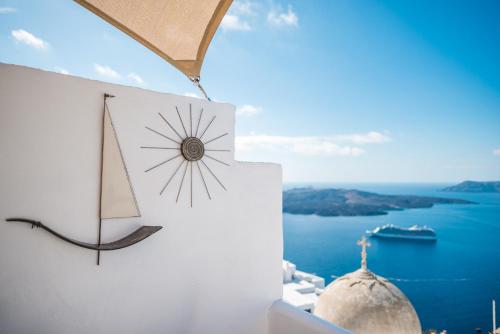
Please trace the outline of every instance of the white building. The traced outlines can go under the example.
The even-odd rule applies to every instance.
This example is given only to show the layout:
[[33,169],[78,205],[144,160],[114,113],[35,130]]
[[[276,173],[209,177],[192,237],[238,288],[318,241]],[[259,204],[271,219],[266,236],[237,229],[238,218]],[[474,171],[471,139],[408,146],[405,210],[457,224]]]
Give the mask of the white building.
[[312,274],[297,270],[296,265],[288,261],[284,260],[282,265],[283,273],[283,300],[288,303],[304,311],[313,312],[319,295],[322,293],[325,286],[325,282],[323,278]]
[[[282,259],[283,255],[281,166],[275,164],[234,161],[234,137],[235,107],[227,104],[128,87],[12,65],[0,64],[0,276],[0,333],[13,334],[105,333],[138,334],[173,333],[232,333],[245,334],[344,333],[348,332],[282,301],[283,284]],[[114,251],[101,251],[101,266],[96,266],[96,252],[70,244],[39,228],[13,222],[4,222],[5,218],[24,217],[37,220],[69,238],[94,243],[98,235],[104,94],[114,95],[107,105],[141,217],[106,219],[102,221],[102,243],[116,240],[142,225],[156,225],[164,228],[133,246]],[[204,129],[210,120],[216,117],[206,134],[206,142],[225,133],[209,147],[228,151],[210,153],[227,166],[209,158],[206,162],[218,179],[203,168],[209,197],[199,172],[185,172],[185,186],[179,173],[170,187],[160,193],[179,163],[162,163],[174,155],[166,151],[140,148],[173,144],[145,126],[172,137],[176,135],[160,117],[159,113],[179,129],[181,117],[187,125],[200,117],[202,107],[204,111],[201,125]],[[323,285],[305,276],[299,282],[309,293]],[[146,173],[154,165],[161,166]]]

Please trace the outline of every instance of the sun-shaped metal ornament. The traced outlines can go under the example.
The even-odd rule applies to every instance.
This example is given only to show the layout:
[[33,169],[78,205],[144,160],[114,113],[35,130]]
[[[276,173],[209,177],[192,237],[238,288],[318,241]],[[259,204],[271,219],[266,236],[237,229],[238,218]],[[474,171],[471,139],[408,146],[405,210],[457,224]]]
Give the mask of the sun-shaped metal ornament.
[[[177,174],[183,168],[182,176],[177,193],[176,202],[178,202],[184,183],[188,169],[190,170],[190,206],[193,207],[193,165],[196,165],[208,198],[212,199],[205,177],[203,168],[211,175],[224,190],[227,190],[219,178],[204,160],[207,158],[226,166],[230,165],[206,153],[211,151],[216,152],[230,152],[229,149],[210,148],[206,146],[229,134],[227,132],[205,141],[203,139],[208,130],[215,121],[216,116],[213,116],[204,129],[200,131],[203,115],[203,109],[200,110],[199,116],[195,128],[193,125],[193,118],[192,107],[190,103],[189,108],[189,134],[186,128],[177,106],[175,107],[182,129],[178,131],[160,112],[158,115],[179,140],[173,138],[161,132],[146,126],[146,129],[166,139],[171,143],[176,144],[169,147],[157,146],[141,146],[142,149],[165,150],[170,150],[177,151],[177,154],[145,170],[146,173],[151,171],[174,160],[181,159],[179,163],[160,190],[159,194],[163,195],[165,191]],[[184,136],[179,133],[183,132]]]

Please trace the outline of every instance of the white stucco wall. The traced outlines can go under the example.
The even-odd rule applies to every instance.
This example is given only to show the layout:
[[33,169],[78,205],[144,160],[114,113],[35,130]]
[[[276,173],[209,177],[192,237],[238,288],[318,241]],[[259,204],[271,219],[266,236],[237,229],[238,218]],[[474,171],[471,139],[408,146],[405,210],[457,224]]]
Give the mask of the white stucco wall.
[[[273,301],[280,298],[282,289],[281,168],[274,164],[234,162],[234,106],[106,83],[0,63],[0,333],[245,333],[263,333],[267,331],[266,313]],[[163,225],[162,230],[139,244],[120,250],[102,253],[101,266],[96,266],[96,253],[66,243],[39,229],[30,229],[29,225],[3,222],[6,217],[18,216],[38,219],[67,236],[94,243],[97,237],[102,101],[104,92],[117,96],[108,103],[142,216],[138,218],[103,220],[103,242],[110,241],[126,234],[139,225]],[[231,152],[210,152],[228,163],[229,167],[206,160],[229,190],[225,191],[205,172],[212,200],[208,200],[198,173],[194,175],[194,207],[190,209],[186,184],[177,204],[175,200],[180,180],[179,174],[162,197],[158,193],[178,162],[170,163],[147,173],[143,171],[173,153],[140,149],[140,146],[170,145],[168,141],[144,129],[149,126],[171,136],[176,136],[158,116],[159,111],[173,124],[180,125],[174,108],[177,104],[185,121],[189,119],[189,102],[196,120],[203,106],[205,125],[213,114],[218,116],[206,134],[207,139],[226,132],[230,134],[209,145],[214,148],[229,148]]]
[[279,300],[272,304],[268,314],[269,334],[352,334],[352,333],[333,324],[289,304],[281,300]]

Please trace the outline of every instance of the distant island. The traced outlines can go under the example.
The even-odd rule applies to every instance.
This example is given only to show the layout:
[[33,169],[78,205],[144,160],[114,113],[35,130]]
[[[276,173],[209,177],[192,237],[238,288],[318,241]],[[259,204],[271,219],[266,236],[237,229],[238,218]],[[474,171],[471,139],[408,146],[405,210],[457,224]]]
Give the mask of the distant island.
[[384,195],[351,189],[325,189],[303,188],[296,188],[283,192],[283,212],[294,214],[302,214],[306,215],[313,214],[321,216],[362,216],[385,215],[390,211],[395,210],[400,210],[412,208],[429,208],[436,204],[475,204],[467,200],[433,197],[406,195]]
[[453,192],[471,192],[478,193],[482,192],[493,193],[500,193],[500,181],[486,181],[482,182],[478,181],[465,181],[456,185],[444,188],[442,191]]

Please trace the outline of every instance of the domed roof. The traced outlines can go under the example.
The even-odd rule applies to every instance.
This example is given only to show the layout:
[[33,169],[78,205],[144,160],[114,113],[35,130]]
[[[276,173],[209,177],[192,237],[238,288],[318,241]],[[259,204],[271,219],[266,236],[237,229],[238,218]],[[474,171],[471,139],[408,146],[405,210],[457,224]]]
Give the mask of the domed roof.
[[315,307],[314,314],[322,318],[357,334],[421,334],[422,330],[418,315],[410,302],[400,290],[386,279],[373,273],[367,269],[366,260],[367,255],[366,248],[370,246],[364,235],[357,245],[362,246],[361,260],[361,269],[345,275],[337,279],[328,285],[325,290],[320,296]]
[[419,319],[412,305],[402,292],[385,278],[376,275],[366,269],[362,268],[354,272],[344,275],[328,285],[319,298],[313,313],[322,318],[357,334],[402,334],[421,334],[422,330]]

